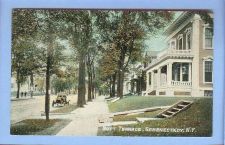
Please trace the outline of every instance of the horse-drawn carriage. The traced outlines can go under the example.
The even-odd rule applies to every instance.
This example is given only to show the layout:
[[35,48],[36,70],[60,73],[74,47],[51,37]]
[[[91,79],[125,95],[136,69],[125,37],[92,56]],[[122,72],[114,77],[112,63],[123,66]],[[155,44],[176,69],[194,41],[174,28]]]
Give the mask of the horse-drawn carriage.
[[60,106],[64,105],[62,106],[67,105],[69,105],[70,99],[68,102],[67,99],[67,95],[63,93],[59,93],[61,94],[58,94],[56,99],[54,100],[53,100],[52,104],[53,108],[55,105],[57,106],[61,105]]

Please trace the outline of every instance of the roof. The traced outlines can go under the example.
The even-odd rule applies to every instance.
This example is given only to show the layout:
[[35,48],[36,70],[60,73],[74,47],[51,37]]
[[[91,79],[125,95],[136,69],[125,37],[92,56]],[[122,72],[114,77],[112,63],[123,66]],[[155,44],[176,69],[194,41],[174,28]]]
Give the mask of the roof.
[[183,22],[185,22],[186,19],[190,17],[194,14],[193,11],[186,11],[182,13],[177,19],[172,22],[172,24],[170,24],[170,26],[165,30],[164,34],[168,36],[169,35],[173,32],[174,32],[174,30],[178,28]]

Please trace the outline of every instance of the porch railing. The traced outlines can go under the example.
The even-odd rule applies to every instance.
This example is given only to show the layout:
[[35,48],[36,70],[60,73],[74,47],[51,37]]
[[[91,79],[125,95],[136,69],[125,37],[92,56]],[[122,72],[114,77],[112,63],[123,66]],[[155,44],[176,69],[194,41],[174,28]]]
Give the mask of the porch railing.
[[169,54],[190,54],[191,52],[190,48],[189,50],[181,50],[169,49]]
[[168,48],[170,49],[166,49],[159,53],[157,57],[160,58],[166,55],[173,54],[190,54],[191,53],[191,49],[187,50],[179,50]]
[[187,82],[179,81],[171,81],[171,85],[174,86],[191,86],[193,84],[191,82]]

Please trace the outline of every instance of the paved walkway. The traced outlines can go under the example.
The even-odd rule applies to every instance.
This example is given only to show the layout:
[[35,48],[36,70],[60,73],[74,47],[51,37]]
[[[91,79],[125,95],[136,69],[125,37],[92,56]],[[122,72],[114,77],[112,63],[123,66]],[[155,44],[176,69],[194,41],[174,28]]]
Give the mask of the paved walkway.
[[107,104],[104,99],[104,96],[100,96],[91,102],[88,102],[87,105],[86,104],[84,108],[79,108],[70,113],[68,117],[64,116],[68,119],[72,119],[72,122],[70,123],[57,134],[59,136],[84,136],[82,135],[91,136],[97,136],[98,126],[100,126],[99,119],[100,118],[109,114],[109,112]]

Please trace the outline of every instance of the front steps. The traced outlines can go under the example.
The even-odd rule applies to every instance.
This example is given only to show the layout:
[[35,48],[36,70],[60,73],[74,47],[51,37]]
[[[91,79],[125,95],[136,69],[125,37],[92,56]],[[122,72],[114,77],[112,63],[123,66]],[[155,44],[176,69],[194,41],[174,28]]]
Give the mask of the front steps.
[[183,100],[176,103],[177,104],[171,105],[173,106],[165,110],[157,115],[158,118],[169,118],[174,116],[180,112],[185,110],[190,107],[193,103],[194,102],[190,101]]
[[150,95],[156,95],[156,90],[154,90],[149,93],[147,94]]

